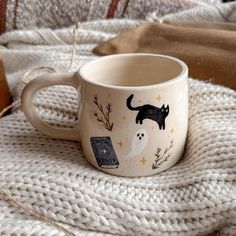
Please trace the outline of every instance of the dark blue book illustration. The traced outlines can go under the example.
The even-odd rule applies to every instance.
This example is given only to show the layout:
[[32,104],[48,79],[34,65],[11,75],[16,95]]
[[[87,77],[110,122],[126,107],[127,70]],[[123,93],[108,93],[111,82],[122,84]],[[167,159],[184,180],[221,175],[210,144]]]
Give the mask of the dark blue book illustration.
[[98,165],[99,166],[103,168],[114,169],[114,168],[118,168],[119,164],[119,162],[118,160],[111,141],[110,137],[91,137],[90,139],[93,151]]

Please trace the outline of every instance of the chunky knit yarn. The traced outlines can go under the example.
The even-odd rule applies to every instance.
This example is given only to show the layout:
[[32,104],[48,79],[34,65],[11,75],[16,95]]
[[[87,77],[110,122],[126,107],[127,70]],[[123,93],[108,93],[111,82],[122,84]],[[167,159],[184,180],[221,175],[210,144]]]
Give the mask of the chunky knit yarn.
[[[41,134],[32,127],[20,110],[16,111],[0,120],[0,185],[7,190],[18,200],[34,211],[41,214],[62,224],[77,235],[151,235],[207,235],[216,232],[220,235],[235,235],[236,227],[236,92],[230,89],[190,79],[190,93],[189,128],[185,154],[178,164],[166,171],[150,177],[136,178],[128,178],[112,176],[101,172],[93,168],[84,157],[79,142],[51,139]],[[68,64],[71,53],[71,28],[54,31],[48,30],[24,31],[12,32],[0,37],[0,42],[8,47],[1,47],[5,61],[5,65],[12,92],[16,97],[20,92],[21,86],[15,87],[16,82],[21,72],[28,68],[43,65],[55,66],[59,70],[65,70]],[[37,95],[34,102],[39,114],[50,123],[71,126],[77,122],[77,96],[74,89],[62,86],[44,90]],[[65,235],[54,228],[34,219],[0,195],[0,235],[54,235]],[[98,42],[109,38],[121,31],[140,23],[136,21],[120,20],[87,23],[82,25],[83,29],[79,32],[79,41],[76,50],[75,69],[85,62],[94,58],[90,51]]]
[[221,0],[174,0],[176,1],[168,0],[81,0],[77,1],[71,0],[62,1],[54,0],[39,0],[35,1],[23,0],[0,0],[0,33],[3,32],[16,29],[31,29],[37,27],[44,27],[57,28],[69,26],[76,21],[81,21],[111,18],[128,18],[137,19],[144,18],[149,13],[156,10],[159,17],[168,13],[174,13],[200,6],[213,5],[221,2]]

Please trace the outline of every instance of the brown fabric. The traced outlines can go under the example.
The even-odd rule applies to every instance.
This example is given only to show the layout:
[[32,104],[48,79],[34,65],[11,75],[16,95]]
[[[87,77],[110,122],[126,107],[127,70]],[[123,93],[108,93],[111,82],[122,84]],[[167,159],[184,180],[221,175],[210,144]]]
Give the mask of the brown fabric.
[[104,55],[122,53],[140,52],[164,54],[173,56],[185,61],[189,68],[191,78],[192,77],[207,80],[227,86],[236,90],[236,23],[222,23],[200,22],[178,22],[166,21],[163,23],[145,23],[138,27],[125,32],[110,40],[94,48],[93,52],[98,55]]
[[7,4],[7,0],[0,0],[0,34],[4,32],[5,32],[6,28],[6,14]]
[[0,111],[9,105],[11,101],[10,100],[10,95],[6,81],[5,76],[3,65],[2,57],[0,53]]

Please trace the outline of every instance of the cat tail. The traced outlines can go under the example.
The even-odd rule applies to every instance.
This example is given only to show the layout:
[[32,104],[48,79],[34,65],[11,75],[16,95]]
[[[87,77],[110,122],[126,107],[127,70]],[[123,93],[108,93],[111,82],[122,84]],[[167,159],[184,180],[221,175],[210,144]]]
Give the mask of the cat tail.
[[141,109],[140,105],[139,107],[132,107],[131,102],[133,98],[134,95],[133,94],[131,95],[127,98],[127,103],[126,103],[128,108],[131,110],[140,110]]

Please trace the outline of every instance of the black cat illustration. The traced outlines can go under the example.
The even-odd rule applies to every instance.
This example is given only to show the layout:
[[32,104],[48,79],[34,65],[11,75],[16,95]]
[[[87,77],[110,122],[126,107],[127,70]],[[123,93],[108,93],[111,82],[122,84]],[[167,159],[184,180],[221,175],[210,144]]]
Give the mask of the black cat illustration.
[[139,123],[142,124],[144,119],[150,119],[154,121],[159,125],[159,129],[165,129],[165,118],[168,116],[169,112],[169,105],[165,106],[164,103],[161,108],[153,106],[153,105],[146,104],[141,106],[136,107],[132,107],[131,102],[133,98],[134,95],[132,93],[127,99],[127,106],[130,110],[135,111],[139,111],[136,117],[136,123],[139,124]]

